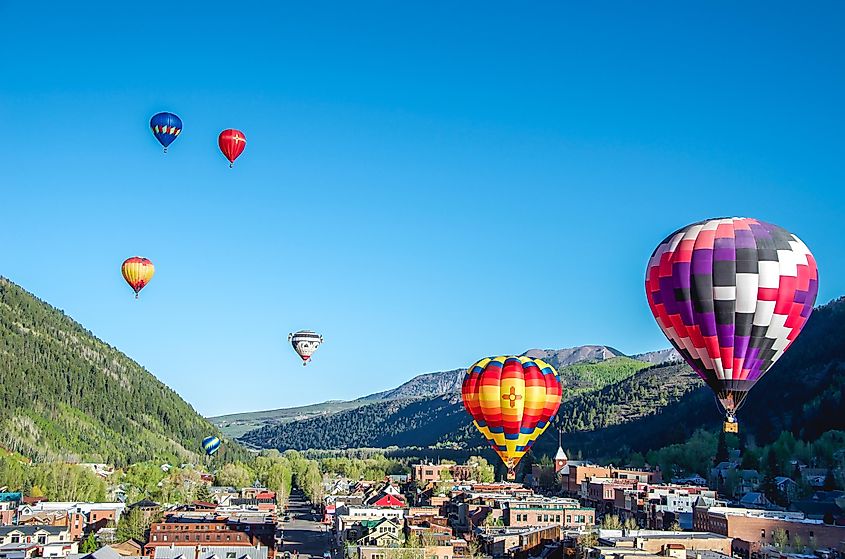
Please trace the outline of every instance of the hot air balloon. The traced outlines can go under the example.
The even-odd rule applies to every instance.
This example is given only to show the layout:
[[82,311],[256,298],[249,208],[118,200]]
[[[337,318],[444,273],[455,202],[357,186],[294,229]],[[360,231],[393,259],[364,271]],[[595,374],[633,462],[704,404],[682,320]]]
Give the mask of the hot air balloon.
[[221,442],[219,438],[215,436],[210,436],[202,439],[202,447],[206,453],[206,454],[210,456],[217,452],[221,444]]
[[135,292],[136,300],[139,293],[149,282],[153,276],[155,271],[154,265],[149,259],[135,256],[124,261],[122,265],[122,274],[127,283],[130,285]]
[[183,127],[181,119],[177,115],[167,112],[162,112],[153,116],[150,121],[150,127],[154,135],[164,148],[165,154],[169,145],[178,137],[181,132]]
[[541,360],[523,356],[502,356],[482,359],[468,369],[462,384],[462,394],[464,406],[473,418],[475,426],[489,442],[508,468],[508,479],[515,479],[515,469],[519,461],[548,426],[560,405],[562,390],[558,374],[552,366]]
[[713,391],[726,416],[725,431],[737,432],[736,415],[753,386],[783,354],[797,337],[811,313],[818,289],[818,270],[812,254],[799,238],[778,226],[748,218],[719,218],[691,224],[669,235],[654,251],[647,267],[645,285],[649,306],[660,327],[675,348]]
[[233,167],[234,162],[241,154],[244,150],[246,143],[245,135],[241,131],[233,129],[227,129],[220,133],[218,140],[218,144],[223,154],[230,162],[230,168]]
[[303,361],[303,366],[307,365],[311,356],[323,342],[323,336],[315,332],[307,330],[303,330],[289,334],[288,340],[291,342],[293,348]]

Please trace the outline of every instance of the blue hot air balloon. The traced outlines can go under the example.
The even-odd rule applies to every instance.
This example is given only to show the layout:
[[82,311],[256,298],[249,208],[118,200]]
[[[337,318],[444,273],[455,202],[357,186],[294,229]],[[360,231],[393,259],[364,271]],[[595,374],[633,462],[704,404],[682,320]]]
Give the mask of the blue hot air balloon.
[[215,436],[210,436],[202,439],[202,446],[207,455],[212,455],[217,452],[221,444],[221,442],[219,438]]
[[164,147],[165,154],[169,145],[175,140],[182,130],[182,121],[177,115],[166,112],[162,112],[153,116],[150,121],[150,127],[155,137]]

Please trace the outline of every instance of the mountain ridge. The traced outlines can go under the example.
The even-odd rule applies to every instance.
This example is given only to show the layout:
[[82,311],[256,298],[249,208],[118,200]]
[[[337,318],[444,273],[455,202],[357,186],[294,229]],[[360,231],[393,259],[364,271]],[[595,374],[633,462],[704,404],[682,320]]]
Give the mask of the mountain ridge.
[[[458,368],[445,371],[428,372],[416,375],[396,387],[367,395],[351,400],[338,400],[300,406],[213,416],[206,418],[230,437],[239,438],[249,432],[269,424],[284,424],[356,409],[374,402],[385,400],[398,400],[431,397],[460,392],[461,385],[466,368]],[[520,355],[543,359],[556,368],[562,376],[566,376],[568,367],[584,363],[599,363],[626,356],[612,347],[603,345],[587,345],[556,349],[528,349]]]
[[[595,363],[578,363],[560,369],[565,388],[560,412],[565,446],[585,451],[595,459],[624,460],[630,453],[647,451],[687,440],[697,428],[718,429],[724,419],[714,403],[713,394],[686,363],[673,361],[669,351],[654,352],[654,360],[670,359],[654,365],[619,356]],[[741,431],[753,436],[759,442],[767,442],[783,430],[811,439],[829,430],[845,430],[845,416],[840,413],[845,391],[845,297],[816,308],[802,333],[790,349],[759,382],[739,417]],[[459,393],[409,399],[374,401],[355,409],[287,424],[283,430],[269,424],[245,434],[242,440],[259,448],[293,448],[422,447],[481,453],[487,447],[463,409]],[[533,450],[538,454],[552,454],[557,446],[557,434],[549,430],[539,438]],[[573,388],[572,381],[581,381],[587,374],[577,368],[585,366],[598,382],[588,387]],[[601,366],[618,368],[615,375],[601,376]]]

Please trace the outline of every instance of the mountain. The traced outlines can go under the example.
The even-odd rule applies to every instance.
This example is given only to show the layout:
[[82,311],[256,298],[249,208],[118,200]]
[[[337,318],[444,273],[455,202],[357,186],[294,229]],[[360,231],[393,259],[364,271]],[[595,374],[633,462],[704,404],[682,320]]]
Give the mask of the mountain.
[[[579,450],[591,457],[613,459],[683,441],[699,428],[718,429],[723,418],[714,401],[713,394],[686,364],[672,361],[670,352],[652,352],[655,365],[618,355],[595,363],[578,363],[560,368],[565,393],[559,416],[563,419],[564,447]],[[769,442],[783,429],[812,440],[831,428],[845,430],[845,414],[841,413],[845,391],[845,297],[816,309],[799,337],[787,353],[757,385],[739,415],[740,429],[762,443]],[[283,428],[269,424],[243,435],[244,442],[259,447],[291,448],[426,447],[436,449],[459,449],[466,453],[478,453],[487,445],[473,427],[456,391],[449,394],[397,400],[377,400],[354,409],[289,423]],[[550,430],[537,439],[535,454],[551,454],[557,446],[557,434]]]
[[[333,401],[290,408],[232,414],[208,418],[229,437],[240,438],[247,433],[266,426],[281,425],[324,416],[344,411],[351,411],[374,402],[413,399],[460,393],[461,385],[466,368],[420,374],[395,388],[361,397],[352,401]],[[625,359],[619,351],[606,346],[591,345],[560,349],[531,349],[522,354],[543,359],[557,368],[563,378],[570,378],[574,391],[589,386],[599,387],[608,381],[598,377],[614,378],[618,375],[626,376],[644,364],[634,365],[613,359]],[[597,364],[608,361],[607,367],[568,370],[569,366],[586,362]],[[575,377],[583,374],[585,378],[580,381]],[[594,378],[589,380],[591,373]]]
[[392,400],[425,397],[451,393],[460,392],[462,381],[467,369],[456,369],[450,371],[421,374],[396,388],[362,397],[357,401]]
[[[0,445],[40,461],[54,460],[106,462],[120,465],[148,459],[173,460],[195,462],[200,461],[200,439],[219,432],[173,391],[128,357],[95,337],[74,320],[0,276],[0,403]],[[223,458],[245,453],[236,445],[229,444],[217,455]]]
[[542,350],[538,349],[533,349],[526,351],[523,355],[534,358],[542,359],[557,369],[578,363],[602,361],[616,357],[624,356],[624,354],[615,349],[608,346],[598,345],[587,345],[570,348],[566,348],[557,350],[551,349]]
[[653,364],[657,364],[673,362],[681,362],[684,360],[675,348],[669,348],[633,355],[632,358],[641,361]]
[[[464,369],[441,373],[431,373],[419,376],[393,390],[358,399],[365,404],[355,408],[281,424],[268,423],[241,436],[240,440],[252,447],[285,449],[378,447],[383,446],[451,446],[459,442],[483,447],[483,441],[475,430],[465,429],[471,424],[464,410],[460,394],[460,382]],[[623,356],[614,356],[598,362],[577,363],[577,355],[600,359],[609,353],[602,352],[598,355],[592,350],[581,352],[569,350],[558,350],[563,360],[575,363],[559,369],[565,400],[580,394],[593,392],[632,376],[649,365]],[[447,390],[439,394],[425,394],[425,387]],[[548,350],[546,355],[558,353]]]

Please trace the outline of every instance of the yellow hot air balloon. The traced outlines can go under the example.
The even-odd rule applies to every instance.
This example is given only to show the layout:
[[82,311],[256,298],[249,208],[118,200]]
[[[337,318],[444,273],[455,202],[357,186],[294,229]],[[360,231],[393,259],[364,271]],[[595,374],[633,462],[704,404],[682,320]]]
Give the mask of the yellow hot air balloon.
[[468,369],[463,381],[462,390],[463,401],[476,426],[508,468],[508,479],[514,479],[516,465],[547,427],[559,408],[562,393],[562,389],[558,374],[552,366],[541,360],[522,356],[499,356],[480,360]]
[[146,258],[136,256],[125,260],[122,266],[122,275],[126,281],[134,291],[137,300],[140,291],[149,283],[155,272],[154,266],[150,260]]

